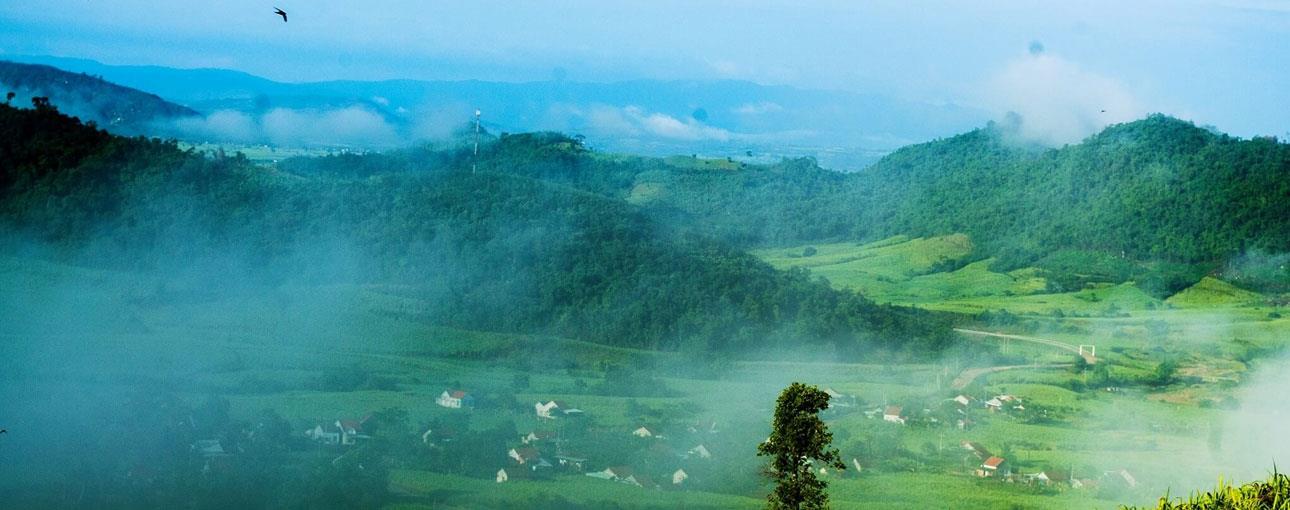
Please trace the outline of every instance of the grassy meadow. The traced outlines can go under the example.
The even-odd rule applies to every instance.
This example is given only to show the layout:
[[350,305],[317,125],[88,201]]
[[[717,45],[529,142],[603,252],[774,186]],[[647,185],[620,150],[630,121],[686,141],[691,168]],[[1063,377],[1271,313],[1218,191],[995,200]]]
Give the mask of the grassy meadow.
[[[1260,361],[1285,347],[1290,323],[1256,295],[1210,278],[1166,300],[1153,299],[1127,283],[1049,295],[1037,269],[992,273],[988,259],[952,267],[945,262],[966,256],[972,245],[964,235],[925,239],[892,238],[878,243],[819,245],[812,256],[802,256],[805,247],[765,250],[757,254],[779,267],[803,266],[837,286],[858,289],[880,301],[957,312],[992,311],[996,322],[975,327],[1075,344],[1095,344],[1101,369],[1018,369],[983,375],[960,391],[949,384],[962,370],[993,365],[1070,364],[1074,355],[1045,345],[964,334],[965,346],[933,364],[841,363],[801,356],[799,360],[700,360],[544,336],[499,334],[441,327],[423,320],[416,289],[365,285],[289,285],[257,290],[181,288],[134,273],[82,269],[12,258],[0,261],[0,284],[37,291],[0,302],[5,314],[31,314],[72,298],[76,306],[5,333],[10,348],[60,362],[20,370],[32,386],[88,378],[106,386],[133,384],[141,372],[171,386],[184,400],[197,403],[216,395],[227,400],[232,415],[247,417],[272,409],[301,432],[315,423],[356,418],[388,408],[404,409],[413,428],[451,421],[479,431],[511,423],[519,433],[572,425],[538,420],[531,404],[552,399],[574,402],[588,414],[582,426],[595,441],[567,448],[619,448],[626,464],[643,463],[651,448],[681,451],[703,443],[713,458],[662,461],[691,473],[692,483],[649,490],[574,474],[499,484],[491,479],[402,467],[391,472],[392,508],[465,508],[485,504],[503,508],[531,500],[568,501],[594,506],[613,502],[622,508],[756,508],[765,491],[754,446],[766,434],[774,398],[783,386],[798,379],[856,396],[855,406],[829,411],[827,418],[844,459],[863,468],[826,476],[837,508],[930,508],[946,501],[981,508],[1113,508],[1120,504],[1149,504],[1165,490],[1209,483],[1215,475],[1261,476],[1214,453],[1222,416]],[[1007,483],[972,476],[980,460],[960,447],[961,441],[974,441],[1007,458],[1018,474],[1061,471],[1090,482],[1085,488]],[[469,410],[440,408],[434,400],[446,388],[464,388],[495,403]],[[610,366],[637,367],[654,375],[635,379],[636,394],[606,389]],[[347,370],[358,370],[383,384],[340,390],[326,388],[325,380]],[[1000,393],[1017,396],[1028,409],[989,413],[978,404]],[[885,405],[903,405],[912,420],[903,427],[872,414]],[[1178,364],[1172,381],[1157,387],[1145,384],[1165,358]],[[683,431],[685,423],[714,419],[721,433],[697,436]],[[667,432],[666,438],[644,443],[629,434],[642,423]],[[947,400],[962,392],[975,403],[957,412]],[[1120,469],[1133,473],[1137,486],[1113,482]],[[491,452],[500,465],[517,439]],[[956,415],[973,421],[962,429],[951,423]],[[1181,469],[1202,458],[1205,469]]]

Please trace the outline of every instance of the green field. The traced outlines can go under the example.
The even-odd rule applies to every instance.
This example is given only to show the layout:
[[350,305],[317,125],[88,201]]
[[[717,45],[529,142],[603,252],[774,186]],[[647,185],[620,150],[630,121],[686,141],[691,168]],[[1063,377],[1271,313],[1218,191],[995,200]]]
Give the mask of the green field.
[[[593,506],[612,501],[624,508],[755,508],[765,493],[753,447],[765,434],[776,393],[797,379],[857,396],[860,405],[826,416],[845,459],[862,463],[863,471],[830,475],[832,498],[837,508],[929,508],[944,505],[987,508],[1112,508],[1121,503],[1147,504],[1166,489],[1205,484],[1220,473],[1248,478],[1262,473],[1212,454],[1213,428],[1225,405],[1264,358],[1290,344],[1290,319],[1269,319],[1272,308],[1220,282],[1206,280],[1162,304],[1126,283],[1051,295],[1032,270],[995,274],[986,259],[937,273],[936,265],[965,255],[972,247],[964,236],[925,239],[897,238],[866,245],[822,245],[808,258],[797,248],[759,252],[777,266],[805,266],[839,286],[861,289],[883,301],[955,311],[1011,311],[1016,318],[995,330],[1098,347],[1098,360],[1123,389],[1112,392],[1088,382],[1096,376],[1063,368],[999,372],[979,378],[961,391],[979,400],[1006,393],[1043,412],[966,410],[975,423],[965,430],[932,421],[956,393],[948,384],[961,370],[993,364],[1070,363],[1073,355],[1042,345],[964,335],[966,349],[933,363],[907,364],[769,360],[694,360],[673,354],[608,347],[556,337],[457,330],[422,322],[416,289],[386,286],[293,284],[213,294],[177,287],[133,273],[89,270],[21,259],[0,260],[0,285],[34,291],[0,301],[0,312],[18,317],[60,302],[66,314],[45,314],[5,333],[12,345],[62,362],[24,370],[33,387],[78,376],[125,388],[139,370],[170,384],[181,397],[196,404],[215,394],[228,400],[232,415],[246,417],[271,408],[300,432],[317,422],[358,417],[387,408],[404,409],[413,428],[467,417],[470,431],[511,424],[521,433],[553,427],[532,415],[532,403],[561,398],[587,411],[588,444],[567,447],[621,450],[605,456],[658,474],[679,467],[694,472],[692,485],[649,490],[574,474],[496,484],[490,477],[431,472],[411,465],[391,472],[392,508],[460,508],[518,505],[525,501],[566,501]],[[978,479],[970,474],[977,461],[957,445],[970,440],[1007,454],[1020,474],[1059,469],[1090,480],[1104,480],[1104,473],[1127,469],[1139,481],[1138,487],[1053,488]],[[705,443],[713,460],[646,461],[648,446],[628,434],[643,423],[669,432],[668,447],[680,450]],[[627,395],[603,389],[609,365],[643,367],[655,375],[641,395]],[[328,391],[318,381],[349,367],[393,382],[389,388]],[[502,404],[473,410],[444,409],[433,402],[448,387],[463,387]],[[900,404],[922,419],[903,428],[865,415],[885,404]],[[1177,381],[1154,389],[1134,382],[1149,376],[1163,358],[1178,360]],[[680,431],[685,423],[708,418],[720,424],[721,434],[697,436]],[[502,466],[507,443],[489,454]],[[1194,459],[1205,459],[1205,469],[1181,469]]]

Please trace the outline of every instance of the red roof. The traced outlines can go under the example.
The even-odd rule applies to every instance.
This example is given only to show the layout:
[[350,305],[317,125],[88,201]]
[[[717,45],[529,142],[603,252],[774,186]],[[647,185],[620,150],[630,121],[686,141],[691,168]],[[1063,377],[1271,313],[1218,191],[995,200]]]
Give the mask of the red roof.
[[451,397],[459,399],[464,398],[467,394],[467,392],[460,390],[452,390],[449,392]]
[[997,469],[1001,464],[1005,462],[1005,459],[996,456],[992,456],[984,461],[983,466],[988,468]]
[[901,406],[888,406],[883,414],[886,416],[901,416],[902,410]]

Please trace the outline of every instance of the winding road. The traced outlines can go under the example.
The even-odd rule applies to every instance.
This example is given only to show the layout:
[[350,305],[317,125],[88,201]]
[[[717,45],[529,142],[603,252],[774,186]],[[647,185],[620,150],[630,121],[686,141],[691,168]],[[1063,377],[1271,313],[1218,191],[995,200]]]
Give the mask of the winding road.
[[[1078,346],[1055,340],[1026,336],[991,332],[959,328],[954,328],[954,331],[968,335],[982,336],[1029,342],[1044,345],[1081,355],[1089,364],[1097,363],[1095,357],[1088,353],[1081,353]],[[1067,368],[1074,365],[1070,363],[1063,364],[1034,364],[986,367],[963,370],[953,381],[951,385],[953,389],[962,389],[979,377],[987,374],[1016,369],[1040,369]]]
[[1026,336],[999,333],[959,328],[954,328],[954,331],[965,334],[1000,338],[1016,340],[1040,344],[1049,346],[1068,351],[1082,356],[1088,363],[1092,364],[1096,363],[1095,357],[1088,353],[1081,353],[1078,346],[1055,340]]

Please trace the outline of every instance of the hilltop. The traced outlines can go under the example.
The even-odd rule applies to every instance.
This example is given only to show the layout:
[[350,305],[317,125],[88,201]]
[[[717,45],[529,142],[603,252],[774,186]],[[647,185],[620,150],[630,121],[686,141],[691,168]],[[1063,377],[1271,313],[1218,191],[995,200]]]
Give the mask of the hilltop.
[[51,66],[0,61],[0,93],[13,92],[16,96],[11,102],[18,105],[29,104],[32,97],[47,97],[63,111],[86,122],[92,122],[112,132],[126,135],[151,134],[156,131],[158,123],[199,115],[198,111],[165,100],[154,94],[116,84],[88,74],[67,72]]
[[[168,274],[199,287],[292,282],[396,285],[435,304],[422,312],[427,320],[462,327],[520,333],[549,333],[625,347],[730,353],[811,345],[845,354],[878,345],[912,353],[940,349],[948,340],[947,326],[927,312],[878,305],[854,293],[835,290],[799,271],[781,272],[725,242],[674,232],[625,202],[520,175],[490,172],[470,173],[464,149],[449,149],[418,159],[425,167],[401,173],[391,157],[378,155],[293,160],[277,169],[254,166],[243,158],[182,151],[170,142],[116,137],[77,122],[49,107],[22,109],[0,107],[0,158],[13,163],[0,176],[0,218],[13,230],[68,254],[75,263]],[[328,171],[338,165],[353,172],[367,164],[387,169],[358,179]],[[578,158],[584,149],[569,145],[564,152]]]

